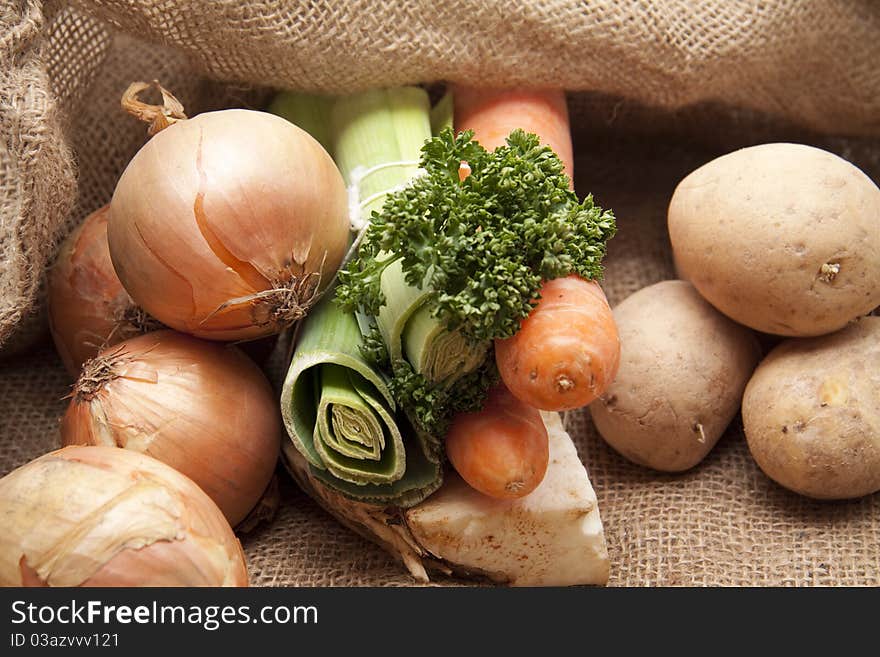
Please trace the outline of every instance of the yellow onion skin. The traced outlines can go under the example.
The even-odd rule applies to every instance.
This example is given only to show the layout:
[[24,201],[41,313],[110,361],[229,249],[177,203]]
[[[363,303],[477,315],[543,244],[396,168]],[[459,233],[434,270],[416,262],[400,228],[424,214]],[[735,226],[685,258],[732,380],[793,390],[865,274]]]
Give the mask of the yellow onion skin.
[[73,378],[77,376],[83,363],[97,355],[102,347],[114,344],[144,332],[145,324],[131,320],[138,315],[137,307],[117,277],[111,261],[107,237],[108,206],[104,206],[88,216],[80,226],[63,242],[55,263],[49,273],[48,302],[50,330],[57,349],[66,368]]
[[248,586],[248,576],[242,547],[219,509],[194,482],[153,458],[127,450],[100,446],[62,448],[36,459],[0,479],[0,515],[3,519],[3,530],[0,534],[0,586]]
[[132,298],[151,315],[172,328],[206,339],[234,341],[252,339],[276,333],[303,315],[315,290],[330,283],[347,250],[349,233],[347,190],[338,169],[323,147],[306,132],[279,117],[263,112],[236,109],[204,113],[174,124],[158,133],[135,155],[120,178],[113,194],[108,235],[112,261],[119,277]]
[[216,503],[233,527],[243,520],[260,499],[272,477],[280,448],[281,425],[276,396],[262,371],[236,347],[197,339],[171,330],[163,330],[139,336],[109,348],[85,365],[61,424],[62,445],[99,445],[119,447],[150,455],[189,477]]

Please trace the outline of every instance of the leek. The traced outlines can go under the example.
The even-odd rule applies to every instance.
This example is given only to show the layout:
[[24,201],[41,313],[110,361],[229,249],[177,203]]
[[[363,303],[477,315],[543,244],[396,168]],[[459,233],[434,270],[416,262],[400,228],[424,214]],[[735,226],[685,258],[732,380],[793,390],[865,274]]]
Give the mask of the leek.
[[422,89],[414,87],[373,90],[358,94],[337,98],[332,107],[330,123],[332,146],[330,151],[347,185],[356,187],[360,204],[360,219],[367,220],[375,210],[380,212],[387,194],[403,186],[418,173],[421,146],[432,136],[429,118],[430,107],[427,95]]
[[[380,211],[388,194],[403,187],[416,175],[422,146],[432,136],[431,111],[427,93],[416,86],[382,90],[375,90],[338,99],[333,108],[332,117],[334,140],[332,153],[347,183],[358,190],[360,223],[366,223],[374,211]],[[385,302],[375,319],[393,366],[402,361],[425,378],[428,384],[449,386],[484,364],[490,343],[467,340],[456,331],[448,331],[434,315],[430,301],[432,294],[429,281],[423,281],[421,287],[408,284],[404,279],[401,262],[392,254],[380,253],[376,260],[391,262],[381,273],[380,284]],[[448,121],[441,112],[434,117],[441,121]],[[451,98],[446,104],[451,112]]]
[[362,336],[354,316],[341,310],[328,294],[309,314],[302,326],[295,351],[282,391],[281,403],[283,420],[294,446],[308,461],[315,477],[353,499],[405,507],[420,502],[441,484],[440,458],[435,448],[422,436],[403,423],[404,432],[395,413],[396,404],[382,376],[366,362],[361,354]]
[[446,92],[430,111],[430,122],[433,137],[439,135],[442,130],[448,128],[452,130],[453,126],[454,106],[452,90]]
[[[351,499],[403,507],[416,504],[439,487],[442,480],[443,433],[417,413],[412,413],[412,390],[437,402],[427,405],[441,409],[455,381],[473,373],[486,362],[490,343],[467,340],[457,331],[448,331],[433,314],[433,291],[428,280],[420,286],[406,283],[399,259],[392,253],[380,253],[376,259],[382,264],[381,287],[386,303],[375,316],[345,311],[333,299],[333,292],[328,293],[303,322],[282,394],[282,413],[294,449],[305,458],[314,477]],[[387,195],[404,188],[418,173],[422,145],[431,137],[428,96],[422,89],[412,87],[389,90],[377,90],[333,100],[288,94],[271,106],[286,117],[322,136],[351,191],[353,228],[362,230],[375,212],[381,212]],[[373,347],[366,349],[367,336],[381,336],[383,357],[369,360],[364,355],[380,353]]]
[[333,97],[308,94],[282,92],[277,95],[266,109],[271,113],[281,116],[310,134],[314,138],[330,153],[331,147],[331,137],[326,117],[332,105]]

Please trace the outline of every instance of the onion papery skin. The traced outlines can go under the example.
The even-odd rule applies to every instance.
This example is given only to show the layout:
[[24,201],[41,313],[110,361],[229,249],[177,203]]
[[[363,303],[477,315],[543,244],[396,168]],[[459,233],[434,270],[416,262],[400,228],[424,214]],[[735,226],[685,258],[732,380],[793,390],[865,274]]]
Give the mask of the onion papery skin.
[[0,538],[0,586],[248,586],[248,576],[242,547],[219,509],[194,482],[153,458],[127,450],[98,446],[64,448],[37,458],[0,479],[0,515],[4,522]]
[[110,206],[104,206],[87,217],[79,227],[62,244],[56,261],[49,274],[48,308],[51,334],[65,367],[73,378],[77,376],[83,363],[97,355],[101,349],[157,327],[158,323],[150,322],[127,293],[115,272],[111,261],[107,237],[108,211]]
[[119,180],[112,199],[108,235],[112,262],[126,290],[141,307],[169,327],[203,338],[228,341],[253,339],[278,332],[303,315],[316,291],[330,283],[347,250],[349,233],[347,192],[340,173],[323,147],[305,132],[282,118],[267,113],[239,109],[205,113],[172,125],[159,132],[134,156]]
[[259,368],[236,347],[202,340],[166,329],[141,336],[113,346],[85,365],[61,424],[62,445],[100,445],[120,447],[150,455],[178,470],[198,484],[220,508],[232,526],[239,524],[259,501],[273,474],[280,448],[281,425],[278,404],[272,388]]

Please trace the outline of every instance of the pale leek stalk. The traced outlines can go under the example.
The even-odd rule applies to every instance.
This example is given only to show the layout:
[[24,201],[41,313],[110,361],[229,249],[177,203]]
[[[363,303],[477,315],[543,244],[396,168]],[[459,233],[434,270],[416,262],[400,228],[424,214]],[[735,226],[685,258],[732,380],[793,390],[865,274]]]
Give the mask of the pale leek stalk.
[[[357,186],[361,205],[361,219],[366,222],[374,210],[380,210],[387,194],[405,185],[418,171],[417,164],[422,146],[432,136],[431,111],[427,93],[420,88],[405,87],[371,91],[338,99],[334,104],[332,115],[334,140],[332,153],[347,183]],[[386,303],[381,309],[376,320],[392,361],[404,360],[430,383],[447,386],[473,371],[484,362],[489,344],[468,341],[456,331],[448,332],[432,314],[427,304],[431,291],[427,282],[420,289],[405,282],[401,264],[398,260],[387,267],[381,277],[381,287]],[[446,121],[441,111],[436,117],[438,121]],[[378,259],[394,257],[390,254],[379,254]]]
[[431,136],[429,116],[430,108],[427,94],[417,86],[374,90],[335,99],[331,114],[332,147],[331,152],[347,185],[357,185],[361,208],[361,218],[368,219],[373,212],[381,209],[387,194],[403,185],[417,174],[421,148]]
[[331,151],[330,132],[327,117],[333,102],[333,98],[328,96],[288,92],[280,92],[273,100],[268,107],[268,111],[288,120],[310,134],[314,138],[329,152]]
[[435,137],[445,128],[453,128],[454,105],[452,91],[448,90],[444,95],[432,108],[430,114],[430,121],[432,133]]

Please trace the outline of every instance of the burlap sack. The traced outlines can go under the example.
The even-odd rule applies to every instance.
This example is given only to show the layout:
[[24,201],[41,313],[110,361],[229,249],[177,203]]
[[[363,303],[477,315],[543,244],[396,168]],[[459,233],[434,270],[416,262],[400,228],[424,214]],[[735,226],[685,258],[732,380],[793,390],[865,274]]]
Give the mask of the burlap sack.
[[[476,2],[292,2],[78,0],[76,7],[22,0],[0,9],[0,264],[0,342],[15,340],[18,352],[0,364],[0,474],[56,446],[68,380],[50,344],[27,346],[42,334],[21,321],[40,326],[37,299],[43,273],[58,240],[88,212],[108,201],[119,172],[144,139],[143,128],[117,110],[119,96],[129,80],[158,77],[176,92],[191,113],[222,106],[258,106],[270,85],[336,92],[379,85],[447,79],[503,85],[525,82],[561,85],[573,90],[570,99],[576,143],[576,187],[616,210],[621,231],[610,246],[605,287],[613,304],[642,286],[673,276],[665,222],[666,205],[676,182],[694,167],[729,149],[769,140],[805,141],[838,152],[880,181],[880,8],[868,1],[691,2]],[[764,477],[749,456],[737,420],[703,465],[682,476],[657,475],[627,463],[598,439],[586,415],[572,415],[569,426],[597,490],[612,562],[612,585],[880,584],[880,495],[849,503],[816,504],[784,491]],[[282,509],[275,521],[244,540],[255,585],[408,585],[413,580],[383,551],[342,528],[284,478]]]

